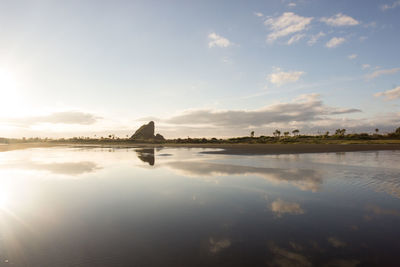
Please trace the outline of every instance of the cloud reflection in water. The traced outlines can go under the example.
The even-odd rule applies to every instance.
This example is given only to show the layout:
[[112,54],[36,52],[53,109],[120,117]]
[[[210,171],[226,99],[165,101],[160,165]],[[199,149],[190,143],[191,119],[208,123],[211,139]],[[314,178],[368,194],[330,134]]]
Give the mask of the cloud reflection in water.
[[21,169],[42,171],[51,172],[49,173],[57,174],[73,176],[77,176],[86,173],[90,173],[102,169],[102,168],[95,163],[90,161],[72,162],[39,162],[33,161],[27,160],[29,161],[24,161],[6,164],[1,166],[2,167],[16,169]]
[[230,240],[226,238],[220,239],[219,240],[211,237],[209,240],[210,248],[210,252],[213,253],[217,253],[222,250],[227,248],[230,247],[231,243],[231,241]]
[[261,177],[273,183],[288,183],[297,187],[302,190],[307,190],[315,192],[319,190],[323,182],[322,175],[317,171],[309,169],[289,169],[269,168],[246,166],[223,164],[204,162],[182,161],[171,162],[165,163],[167,166],[185,176],[200,177],[213,177],[235,175],[253,175]]
[[289,214],[296,214],[294,215],[304,214],[304,210],[299,206],[301,205],[295,202],[287,202],[280,199],[277,199],[271,203],[271,210],[279,217],[286,213]]

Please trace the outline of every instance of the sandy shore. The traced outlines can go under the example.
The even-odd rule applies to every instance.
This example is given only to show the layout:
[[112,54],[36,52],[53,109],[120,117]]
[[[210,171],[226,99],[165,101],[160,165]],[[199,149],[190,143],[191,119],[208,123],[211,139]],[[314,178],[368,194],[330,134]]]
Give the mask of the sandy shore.
[[219,145],[212,148],[219,148],[224,149],[219,151],[207,151],[202,153],[216,154],[239,155],[257,155],[280,154],[289,154],[312,153],[327,153],[331,152],[333,153],[346,152],[369,151],[392,150],[400,150],[400,144],[253,144],[242,144],[244,145],[239,144],[237,145]]
[[[64,146],[81,147],[107,147],[120,148],[153,147],[176,148],[180,147],[185,148],[209,148],[214,150],[204,151],[201,153],[215,154],[238,155],[257,155],[280,154],[318,153],[328,153],[367,151],[394,150],[400,150],[400,144],[158,144],[107,144],[101,145],[93,144],[89,145],[69,144],[36,143],[35,143],[25,143],[19,144],[0,145],[0,152],[22,149],[44,147]],[[216,151],[215,149],[221,149]]]

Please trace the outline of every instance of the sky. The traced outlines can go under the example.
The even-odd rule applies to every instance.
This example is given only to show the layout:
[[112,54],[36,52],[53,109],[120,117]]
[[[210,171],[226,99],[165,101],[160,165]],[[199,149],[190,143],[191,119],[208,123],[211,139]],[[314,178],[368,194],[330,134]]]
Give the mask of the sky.
[[248,135],[253,130],[256,135],[270,135],[276,129],[287,132],[298,128],[301,133],[318,134],[344,127],[349,132],[372,132],[377,128],[382,132],[389,132],[400,126],[400,0],[331,0],[187,1],[162,0],[158,1],[77,1],[32,1],[0,0],[0,137],[41,137],[106,136],[111,133],[121,137],[132,134],[139,126],[151,120],[155,120],[156,130],[168,138],[185,137],[227,137]]

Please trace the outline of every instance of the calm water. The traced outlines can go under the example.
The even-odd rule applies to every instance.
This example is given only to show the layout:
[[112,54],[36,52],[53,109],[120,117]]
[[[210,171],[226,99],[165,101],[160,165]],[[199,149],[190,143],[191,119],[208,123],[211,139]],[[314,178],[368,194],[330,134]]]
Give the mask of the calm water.
[[0,266],[36,266],[40,267],[77,266],[327,266],[400,266],[400,151],[311,154],[271,156],[229,156],[203,154],[201,149],[164,149],[48,148],[14,151],[0,153]]

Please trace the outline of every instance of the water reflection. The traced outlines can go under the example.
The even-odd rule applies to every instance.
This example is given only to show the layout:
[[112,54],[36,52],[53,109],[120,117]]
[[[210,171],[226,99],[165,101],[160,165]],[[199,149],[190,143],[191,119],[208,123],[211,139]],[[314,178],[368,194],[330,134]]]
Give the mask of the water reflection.
[[336,248],[345,247],[347,244],[344,242],[335,237],[330,237],[327,239],[330,244],[334,247]]
[[231,242],[230,240],[226,238],[220,239],[216,239],[212,237],[209,240],[210,248],[210,252],[213,253],[217,253],[224,249],[228,248],[231,244]]
[[[400,200],[388,190],[376,190],[400,184],[397,152],[372,153],[299,155],[249,157],[199,154],[199,149],[163,149],[162,154],[157,154],[159,150],[151,148],[119,149],[93,149],[63,149],[30,150],[0,153],[0,266],[83,266],[87,267],[112,266],[328,266],[398,266],[398,248],[400,244]],[[82,179],[56,179],[59,175],[77,177]]]
[[274,183],[288,183],[302,190],[309,190],[314,192],[320,190],[323,181],[321,172],[310,169],[289,169],[269,168],[246,166],[224,164],[220,164],[205,162],[179,161],[165,163],[166,165],[184,176],[195,177],[217,177],[233,175],[245,175],[243,176],[252,175],[262,177],[262,178]]
[[269,246],[270,253],[274,256],[273,257],[272,261],[268,263],[268,266],[297,266],[301,267],[312,266],[312,263],[303,255],[297,252],[290,251],[279,247],[272,242]]
[[17,169],[24,169],[31,170],[44,171],[56,174],[68,175],[73,176],[81,175],[81,174],[94,172],[102,168],[95,163],[90,161],[74,162],[38,162],[27,160],[21,161],[0,165],[0,167],[6,168]]
[[152,166],[155,164],[155,149],[153,148],[143,148],[141,149],[137,149],[135,150],[139,159],[144,162],[148,163],[151,167]]
[[286,213],[289,214],[302,214],[305,212],[304,211],[300,206],[300,204],[293,202],[287,202],[280,199],[277,199],[271,203],[271,210],[279,217]]
[[57,174],[74,175],[79,175],[85,173],[89,173],[101,169],[96,163],[88,161],[81,162],[63,162],[59,163],[57,162],[49,163],[45,163],[29,162],[24,164],[24,167],[29,169],[49,171],[49,172]]
[[400,216],[400,212],[399,210],[391,209],[385,209],[380,207],[376,205],[367,205],[366,208],[366,210],[374,214],[379,216],[380,215],[385,215]]

